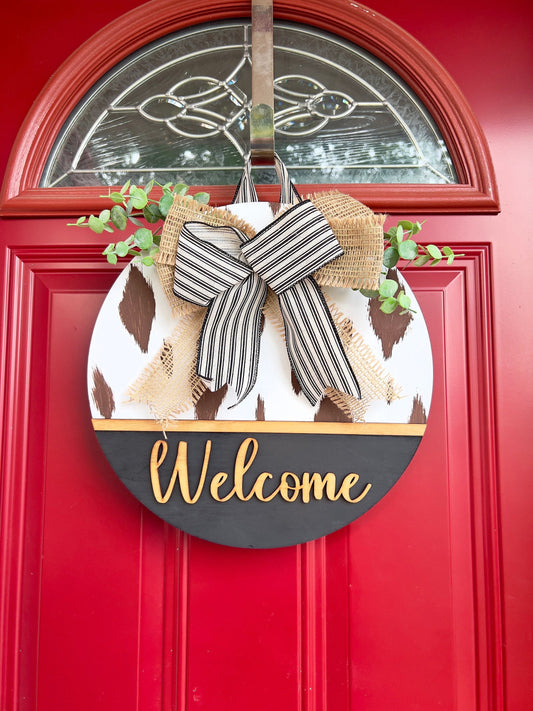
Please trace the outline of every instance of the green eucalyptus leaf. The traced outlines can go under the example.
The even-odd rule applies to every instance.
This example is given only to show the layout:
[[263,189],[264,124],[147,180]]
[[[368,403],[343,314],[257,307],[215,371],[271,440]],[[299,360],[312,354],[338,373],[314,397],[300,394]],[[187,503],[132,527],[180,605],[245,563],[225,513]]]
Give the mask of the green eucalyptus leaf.
[[400,223],[398,224],[396,233],[396,237],[399,245],[400,242],[401,243],[404,238],[404,230]]
[[188,192],[189,186],[183,183],[179,183],[174,186],[172,190],[173,194],[183,196]]
[[142,226],[142,222],[137,218],[132,215],[129,215],[128,218],[130,222],[137,226]]
[[119,192],[114,192],[110,193],[109,198],[114,202],[120,204],[122,204],[124,200],[124,196]]
[[399,254],[402,259],[408,260],[412,260],[416,258],[418,254],[418,246],[416,242],[409,239],[399,243],[398,248]]
[[396,247],[391,246],[384,250],[383,261],[383,265],[389,269],[395,267],[399,259],[399,255],[398,250]]
[[405,310],[409,310],[411,304],[411,300],[409,296],[405,294],[406,293],[402,290],[397,296],[397,300],[400,306]]
[[110,211],[109,209],[105,209],[100,212],[99,216],[98,216],[101,221],[105,223],[109,221],[110,217]]
[[434,266],[441,262],[442,258],[435,258],[430,262],[430,266]]
[[443,253],[447,258],[447,264],[450,265],[452,264],[456,256],[452,249],[448,246],[445,246],[441,248]]
[[410,221],[404,220],[398,221],[398,225],[405,231],[411,232],[413,228],[413,223]]
[[398,305],[398,301],[393,297],[388,297],[390,298],[386,298],[380,306],[380,310],[385,313],[388,314],[392,313],[396,309]]
[[162,217],[159,208],[158,204],[149,203],[143,210],[143,214],[145,218],[149,223],[153,224],[159,221]]
[[398,283],[391,279],[386,279],[380,284],[379,291],[380,296],[386,299],[394,296],[398,288]]
[[132,203],[134,208],[142,210],[146,206],[148,202],[148,197],[145,191],[141,188],[135,188],[130,191],[130,199]]
[[414,223],[411,231],[412,235],[415,235],[419,233],[422,229],[422,225],[421,223],[417,221],[418,222]]
[[149,195],[154,186],[154,180],[151,180],[145,187],[144,189],[146,194]]
[[104,230],[104,223],[97,216],[91,215],[88,220],[88,224],[91,230],[97,234],[101,234]]
[[146,228],[142,227],[135,231],[134,238],[134,242],[140,249],[145,250],[149,249],[153,243],[153,235],[151,231]]
[[165,191],[163,195],[159,201],[158,205],[160,213],[161,213],[162,217],[166,217],[171,206],[173,202],[174,198],[173,194]]
[[83,216],[78,218],[75,224],[79,226],[80,225],[84,223],[86,219],[86,216]]
[[114,231],[113,227],[112,226],[108,224],[104,224],[104,231],[109,233],[113,233]]
[[131,180],[129,178],[127,181],[121,189],[120,192],[121,195],[124,195],[127,191],[129,188],[131,184]]
[[154,264],[154,261],[152,257],[150,256],[146,256],[142,258],[142,263],[146,266],[150,266]]
[[114,205],[111,209],[110,213],[110,217],[113,224],[117,229],[122,230],[126,229],[127,223],[127,214],[124,208],[120,205]]
[[202,204],[208,204],[209,202],[210,197],[209,193],[205,192],[197,192],[193,197],[194,200]]
[[117,264],[118,259],[116,254],[114,253],[111,253],[107,254],[107,261],[111,264]]
[[428,262],[431,258],[428,254],[423,254],[414,260],[414,265],[417,266],[422,266]]
[[116,245],[115,252],[118,257],[124,257],[128,254],[128,250],[129,248],[125,241],[119,241]]
[[106,255],[113,252],[115,247],[115,243],[110,243],[101,254]]
[[442,256],[441,250],[435,245],[431,244],[426,247],[428,253],[434,260],[436,259],[441,260],[443,255]]

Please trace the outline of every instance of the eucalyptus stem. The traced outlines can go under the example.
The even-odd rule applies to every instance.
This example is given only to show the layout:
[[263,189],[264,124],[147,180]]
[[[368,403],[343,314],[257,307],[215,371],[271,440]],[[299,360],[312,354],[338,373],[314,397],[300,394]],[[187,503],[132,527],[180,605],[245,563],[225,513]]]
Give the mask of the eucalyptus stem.
[[[102,253],[110,264],[116,264],[119,258],[134,256],[134,260],[148,266],[152,265],[159,248],[163,223],[176,195],[186,195],[189,189],[185,183],[172,184],[168,183],[162,185],[151,180],[144,188],[136,186],[129,179],[119,191],[112,191],[99,197],[109,198],[113,204],[111,208],[102,210],[98,215],[82,216],[74,223],[69,223],[70,226],[87,227],[97,234],[126,230],[131,224],[138,228],[124,240],[110,243]],[[191,198],[206,205],[209,200],[209,194],[200,191]],[[152,190],[157,186],[162,189],[162,196],[156,199],[151,196]],[[147,228],[141,220],[150,225],[160,224],[154,229]]]

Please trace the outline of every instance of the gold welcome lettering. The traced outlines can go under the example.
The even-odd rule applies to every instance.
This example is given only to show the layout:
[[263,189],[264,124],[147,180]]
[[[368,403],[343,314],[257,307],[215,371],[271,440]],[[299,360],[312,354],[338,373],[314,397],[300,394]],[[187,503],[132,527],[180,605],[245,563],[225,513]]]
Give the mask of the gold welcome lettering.
[[[224,503],[235,497],[242,501],[249,501],[254,497],[263,502],[270,502],[277,496],[290,503],[300,500],[304,503],[309,503],[311,499],[321,500],[325,497],[332,502],[342,499],[350,503],[358,503],[365,498],[371,487],[370,482],[357,494],[351,490],[359,484],[359,475],[352,472],[343,477],[337,489],[337,477],[332,471],[325,474],[305,472],[300,476],[290,471],[284,471],[281,476],[279,486],[267,496],[263,491],[267,481],[273,479],[271,472],[261,472],[256,478],[249,493],[245,495],[243,487],[244,478],[252,466],[260,449],[256,438],[248,437],[241,443],[236,456],[233,471],[233,488],[223,497],[219,490],[229,478],[229,473],[219,472],[212,477],[209,487],[209,492],[213,500]],[[168,451],[167,441],[158,440],[153,446],[150,458],[150,475],[153,494],[157,502],[164,504],[168,502],[174,490],[177,480],[184,503],[193,504],[198,501],[204,489],[211,454],[212,444],[211,440],[206,441],[200,478],[195,493],[191,496],[189,481],[187,441],[180,441],[170,481],[163,495],[159,470],[166,458]]]

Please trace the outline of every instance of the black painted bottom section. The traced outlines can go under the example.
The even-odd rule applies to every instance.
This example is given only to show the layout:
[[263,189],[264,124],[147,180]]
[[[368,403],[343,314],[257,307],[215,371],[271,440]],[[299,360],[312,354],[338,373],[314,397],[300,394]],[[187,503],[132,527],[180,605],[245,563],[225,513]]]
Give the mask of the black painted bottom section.
[[[254,496],[248,501],[241,501],[235,493],[227,502],[215,501],[210,492],[211,481],[218,472],[226,472],[229,479],[217,490],[220,499],[230,493],[234,485],[234,469],[237,452],[248,435],[241,433],[167,433],[168,453],[158,470],[163,496],[170,482],[180,440],[187,442],[188,479],[192,496],[198,487],[207,440],[211,441],[212,447],[204,486],[197,502],[193,504],[185,502],[177,479],[168,503],[158,503],[153,492],[150,474],[150,457],[154,444],[163,436],[153,432],[129,432],[97,431],[97,438],[108,460],[122,481],[136,498],[159,517],[188,533],[213,542],[242,548],[275,548],[306,542],[338,530],[366,512],[392,488],[411,460],[421,440],[419,436],[281,434],[257,433],[253,435],[258,444],[257,455],[243,479],[243,496],[248,495],[259,475],[266,471],[274,476],[264,484],[263,495],[267,498],[279,485],[284,472],[293,472],[300,481],[304,472],[324,474],[331,472],[336,475],[336,493],[347,475],[355,472],[360,478],[348,493],[352,499],[362,494],[367,484],[372,485],[363,499],[356,503],[347,502],[342,496],[336,501],[329,501],[325,493],[321,501],[311,497],[309,503],[303,503],[302,496],[290,491],[296,501],[286,502],[279,493],[269,502],[260,501]],[[289,476],[290,487],[296,480]]]

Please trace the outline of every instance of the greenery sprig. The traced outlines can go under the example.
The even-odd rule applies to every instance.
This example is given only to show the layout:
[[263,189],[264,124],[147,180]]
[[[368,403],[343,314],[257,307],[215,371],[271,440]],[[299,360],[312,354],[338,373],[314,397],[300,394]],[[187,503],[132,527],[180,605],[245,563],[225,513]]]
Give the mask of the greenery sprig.
[[[108,198],[114,203],[111,208],[102,210],[98,215],[82,216],[74,223],[67,223],[71,226],[87,227],[97,234],[105,232],[112,233],[116,230],[123,231],[133,224],[137,229],[124,240],[110,243],[102,253],[110,264],[116,264],[119,258],[131,256],[147,266],[152,265],[160,243],[162,225],[174,200],[174,195],[186,195],[190,187],[183,183],[174,184],[168,183],[162,185],[151,180],[144,188],[136,186],[129,179],[119,191],[109,191],[108,195],[99,196]],[[209,200],[209,193],[199,192],[191,197],[202,204],[207,204]],[[162,188],[162,195],[155,199],[151,194],[155,186]],[[151,225],[162,223],[153,230],[144,226],[140,219]]]
[[[448,245],[441,248],[433,244],[427,246],[420,244],[413,237],[421,232],[423,223],[401,220],[384,234],[383,277],[387,274],[388,270],[396,267],[401,260],[405,260],[407,266],[411,263],[415,266],[422,266],[428,264],[432,266],[439,264],[445,258],[448,264],[452,264],[455,258],[465,254],[456,254]],[[395,280],[386,278],[380,283],[379,290],[360,290],[363,295],[369,298],[378,298],[381,303],[380,310],[388,314],[392,313],[399,307],[401,314],[414,311],[411,307],[411,299]]]

